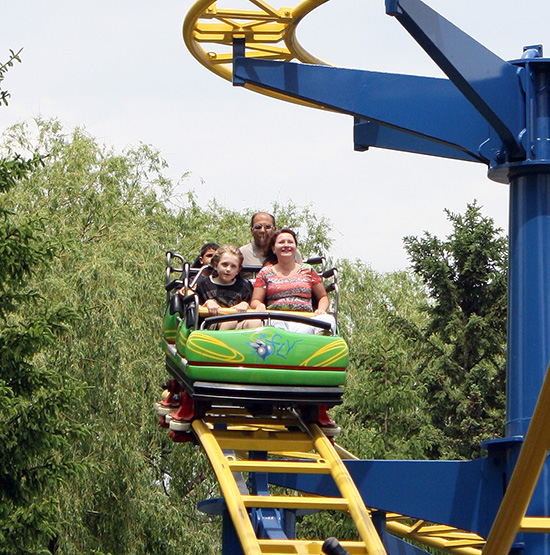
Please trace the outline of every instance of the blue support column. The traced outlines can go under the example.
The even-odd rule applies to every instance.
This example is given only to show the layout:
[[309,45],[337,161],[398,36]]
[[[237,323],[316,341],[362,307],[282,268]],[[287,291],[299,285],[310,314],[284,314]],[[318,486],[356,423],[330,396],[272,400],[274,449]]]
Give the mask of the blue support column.
[[536,404],[550,358],[550,167],[545,165],[539,168],[530,166],[537,172],[521,173],[512,177],[510,185],[509,274],[508,332],[507,412],[506,433],[508,437],[525,435]]
[[[550,64],[543,60],[525,61],[525,85],[527,100],[526,107],[528,124],[526,134],[529,159],[522,163],[510,165],[508,174],[510,182],[509,271],[508,334],[507,386],[507,408],[506,437],[525,436],[529,426],[550,359],[550,148],[549,105]],[[550,516],[550,466],[548,461],[543,469],[527,512],[527,516]],[[550,551],[550,537],[546,534],[523,534],[517,538],[516,545],[529,555],[548,555]],[[512,472],[522,444],[515,443],[510,446],[508,457],[508,478]]]
[[[283,510],[274,508],[252,508],[250,512],[251,521],[258,538],[265,539],[281,539],[285,540],[289,537],[295,537],[295,520],[294,515],[290,515],[285,519]],[[251,495],[270,496],[267,473],[259,472],[251,472],[248,479]],[[262,451],[258,452],[252,450],[249,455],[250,459],[263,460],[267,460],[267,453]]]

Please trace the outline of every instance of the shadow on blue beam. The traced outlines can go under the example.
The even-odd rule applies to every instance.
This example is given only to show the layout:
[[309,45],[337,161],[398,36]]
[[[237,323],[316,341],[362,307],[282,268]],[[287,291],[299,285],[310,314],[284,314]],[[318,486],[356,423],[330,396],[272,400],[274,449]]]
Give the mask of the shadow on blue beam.
[[366,151],[372,146],[385,149],[396,150],[418,154],[429,155],[473,162],[479,162],[478,158],[465,151],[449,146],[445,143],[441,143],[408,133],[371,121],[356,117],[354,119],[354,150],[359,151]]
[[388,554],[389,555],[429,555],[429,552],[425,551],[410,544],[390,534],[386,534],[382,540]]
[[[361,495],[366,506],[386,512],[392,512],[431,522],[457,527],[487,537],[503,496],[505,479],[505,460],[500,457],[486,457],[470,461],[403,461],[381,460],[347,460],[345,463]],[[308,493],[330,496],[340,496],[335,484],[330,476],[283,474],[269,474],[269,483]]]

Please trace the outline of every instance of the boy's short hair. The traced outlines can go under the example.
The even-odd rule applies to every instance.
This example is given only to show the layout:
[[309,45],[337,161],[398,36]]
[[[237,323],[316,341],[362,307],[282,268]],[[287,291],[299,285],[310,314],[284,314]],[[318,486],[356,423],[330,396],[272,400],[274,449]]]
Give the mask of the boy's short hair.
[[201,248],[199,254],[194,261],[191,266],[193,268],[200,268],[202,265],[200,258],[209,250],[216,250],[220,247],[217,243],[213,242],[208,242],[210,243],[205,243]]
[[240,249],[234,246],[230,245],[226,245],[218,248],[215,253],[211,260],[210,265],[214,268],[216,268],[219,262],[222,255],[227,253],[233,255],[237,257],[239,261],[239,266],[241,267],[243,266],[244,258],[243,254]]
[[214,242],[210,242],[205,244],[201,247],[199,256],[203,256],[208,250],[216,250],[219,248],[219,244],[218,244]]

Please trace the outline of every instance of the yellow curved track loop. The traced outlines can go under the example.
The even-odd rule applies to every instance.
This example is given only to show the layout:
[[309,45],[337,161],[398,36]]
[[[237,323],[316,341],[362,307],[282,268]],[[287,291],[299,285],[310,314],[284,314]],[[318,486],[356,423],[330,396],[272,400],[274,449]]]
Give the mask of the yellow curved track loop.
[[[296,37],[297,26],[303,18],[315,8],[325,3],[328,0],[305,0],[296,6],[276,8],[262,0],[244,0],[249,9],[233,9],[223,7],[221,1],[199,0],[190,8],[184,21],[183,30],[184,41],[191,54],[205,67],[223,78],[232,81],[232,46],[234,38],[246,38],[246,57],[285,61],[297,60],[304,63],[330,65],[326,62],[314,56],[301,46]],[[244,85],[249,89],[271,97],[307,106],[318,107],[282,94],[264,90],[252,85]]]
[[443,552],[458,555],[481,555],[483,546],[485,545],[485,539],[474,533],[461,530],[450,526],[434,524],[420,520],[411,519],[401,515],[389,513],[386,515],[387,521],[387,531],[395,536],[427,546],[434,547]]

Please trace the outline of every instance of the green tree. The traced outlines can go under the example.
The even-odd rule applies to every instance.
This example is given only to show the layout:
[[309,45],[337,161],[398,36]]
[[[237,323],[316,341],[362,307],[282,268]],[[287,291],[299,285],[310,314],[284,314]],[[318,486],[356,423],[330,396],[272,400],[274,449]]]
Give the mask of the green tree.
[[423,237],[406,237],[405,244],[414,272],[424,281],[430,300],[424,308],[429,320],[425,326],[409,326],[410,336],[421,342],[423,355],[418,378],[426,389],[430,420],[442,436],[429,455],[434,458],[470,457],[479,455],[481,440],[500,435],[503,431],[505,399],[505,364],[507,285],[507,241],[491,218],[483,216],[475,200],[463,215],[446,212],[453,229],[445,241],[426,232]]
[[332,240],[330,236],[331,224],[329,220],[325,217],[316,213],[313,205],[308,205],[301,207],[291,202],[286,203],[276,202],[273,206],[273,213],[276,218],[277,228],[287,227],[293,229],[297,234],[299,245],[299,249],[304,259],[310,256],[326,255],[332,244]]
[[418,355],[415,342],[404,333],[400,324],[404,319],[422,327],[426,319],[420,309],[425,297],[419,280],[406,272],[378,273],[359,261],[354,264],[344,261],[340,265],[343,286],[340,319],[341,332],[350,347],[350,358],[343,405],[333,411],[343,430],[341,441],[360,458],[424,458],[433,432],[424,417],[424,386],[417,378]]
[[23,215],[10,211],[10,197],[17,194],[40,167],[42,159],[38,156],[27,159],[14,155],[0,158],[0,317],[2,324],[0,335],[0,553],[20,554],[49,552],[54,549],[59,531],[59,487],[83,468],[80,460],[70,455],[70,445],[82,441],[84,428],[69,417],[79,398],[79,386],[60,365],[55,353],[55,345],[68,330],[76,315],[62,303],[48,304],[36,287],[44,271],[54,258],[59,246],[42,235],[45,221],[28,211]]
[[[401,321],[406,319],[421,327],[426,321],[426,316],[419,308],[427,301],[420,280],[408,272],[378,273],[361,261],[338,261],[341,286],[339,317],[339,328],[350,349],[350,359],[344,391],[343,404],[332,409],[331,414],[342,430],[336,441],[360,459],[425,459],[436,432],[425,417],[425,388],[417,379],[418,355],[414,339],[409,338],[401,326]],[[300,525],[306,537],[322,537],[355,538],[356,530],[348,517],[339,513],[323,513],[305,517]]]
[[18,196],[11,199],[13,210],[23,214],[30,207],[45,223],[43,236],[61,239],[64,249],[41,277],[40,289],[50,304],[62,299],[85,317],[57,346],[59,362],[87,387],[84,401],[71,417],[93,430],[92,441],[72,444],[73,453],[93,462],[88,469],[62,487],[62,531],[58,544],[58,553],[180,553],[184,542],[188,553],[214,553],[216,544],[208,540],[210,518],[196,511],[197,498],[208,498],[215,484],[208,470],[207,461],[190,446],[173,445],[165,433],[159,433],[153,405],[166,378],[160,346],[160,325],[164,300],[163,281],[164,252],[186,238],[190,223],[180,228],[178,218],[164,204],[171,185],[162,174],[166,165],[155,150],[143,144],[118,155],[78,129],[68,134],[57,121],[39,121],[37,135],[23,125],[10,130],[4,143],[24,145],[31,152],[48,152],[44,164]]
[[[167,204],[175,209],[173,213],[180,231],[177,237],[177,242],[170,248],[177,248],[188,260],[193,261],[201,245],[208,242],[226,243],[241,246],[251,241],[250,220],[256,210],[250,209],[240,212],[233,211],[221,205],[213,198],[203,207],[198,202],[194,191],[189,191],[175,203],[172,194],[173,188],[169,188],[166,193]],[[278,228],[289,227],[297,232],[300,252],[304,258],[311,256],[326,256],[331,245],[331,224],[327,218],[317,215],[312,205],[299,206],[289,200],[284,203],[276,201],[272,207],[264,208],[274,215]]]
[[[58,553],[69,554],[85,552],[120,554],[207,554],[220,552],[220,521],[197,511],[197,502],[220,494],[207,460],[198,446],[171,443],[166,430],[159,430],[153,405],[161,393],[160,384],[168,378],[159,341],[165,300],[164,285],[164,257],[166,250],[176,250],[193,261],[202,243],[214,240],[220,243],[243,244],[250,240],[249,223],[251,213],[238,213],[219,206],[214,200],[201,207],[192,191],[176,196],[183,184],[174,185],[163,173],[167,166],[155,149],[144,144],[118,154],[96,141],[80,128],[68,133],[58,121],[38,121],[36,132],[21,124],[4,133],[5,148],[25,148],[30,152],[48,153],[43,166],[11,201],[11,208],[21,214],[31,210],[45,222],[42,236],[59,238],[65,247],[42,274],[39,287],[50,304],[62,300],[86,316],[57,346],[57,357],[86,388],[85,400],[72,417],[93,429],[93,440],[71,446],[75,454],[95,463],[64,487],[61,502],[63,518]],[[329,230],[321,232],[323,220],[312,226],[315,236],[304,232],[301,243],[316,254],[326,242]],[[281,226],[287,223],[284,211],[273,207]],[[294,214],[298,222],[308,218],[296,210]]]

